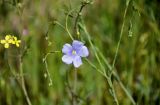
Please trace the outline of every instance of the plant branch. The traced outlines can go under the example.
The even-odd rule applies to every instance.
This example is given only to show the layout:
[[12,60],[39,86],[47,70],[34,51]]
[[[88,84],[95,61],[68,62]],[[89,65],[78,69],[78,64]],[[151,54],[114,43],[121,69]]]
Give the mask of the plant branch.
[[47,61],[47,57],[51,54],[55,53],[59,53],[61,51],[53,51],[49,52],[44,56],[43,61],[45,65],[47,74],[49,78],[49,86],[53,85],[52,84],[52,80],[49,72]]
[[[77,24],[79,19],[81,15],[81,13],[83,9],[86,5],[90,3],[91,2],[87,2],[85,1],[81,3],[81,6],[79,10],[75,19],[74,26],[73,35],[77,35],[75,34],[79,35],[78,34]],[[80,36],[78,36],[78,37],[79,37]]]

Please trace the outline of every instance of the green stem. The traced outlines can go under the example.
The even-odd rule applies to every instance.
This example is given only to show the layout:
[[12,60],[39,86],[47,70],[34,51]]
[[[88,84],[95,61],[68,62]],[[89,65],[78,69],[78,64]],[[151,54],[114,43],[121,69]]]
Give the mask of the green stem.
[[43,59],[43,61],[45,65],[47,74],[49,78],[49,86],[53,85],[52,84],[52,81],[51,76],[49,72],[47,61],[47,57],[51,54],[56,53],[60,53],[62,51],[50,51],[52,52],[48,52]]
[[[123,90],[132,103],[134,105],[136,105],[136,103],[129,92],[128,91],[125,87],[123,83],[121,81],[117,73],[116,73],[116,69],[114,68],[112,69],[115,69],[115,71],[113,71],[113,74],[115,77],[120,86]],[[110,71],[111,71],[112,67],[111,66],[108,61],[104,56],[99,50],[98,48],[98,51],[100,55],[100,56]]]
[[85,60],[92,66],[90,67],[92,67],[98,71],[98,72],[104,76],[104,73],[99,69],[90,61],[86,58]]
[[[65,30],[68,34],[71,39],[73,40],[73,38],[71,34],[68,29],[68,25],[67,23],[65,28],[61,23],[60,23],[57,21],[55,21],[55,23]],[[66,22],[68,20],[67,18]]]
[[[125,10],[123,17],[123,21],[120,33],[120,38],[117,45],[116,51],[113,62],[111,71],[112,71],[115,65],[116,60],[117,58],[120,45],[122,39],[124,28],[125,21],[126,15],[128,8],[129,5],[131,0],[128,0]],[[111,74],[112,76],[112,73]]]
[[[76,94],[77,82],[77,70],[75,68],[74,73],[74,91],[73,89],[74,93],[75,94]],[[74,96],[73,99],[73,105],[77,105],[77,99],[75,95],[72,96]]]
[[110,92],[112,96],[113,97],[115,102],[116,102],[116,105],[120,105],[119,104],[117,97],[115,93],[115,88],[114,90],[113,84],[111,80],[111,78],[110,78],[100,70],[91,62],[87,59],[86,60],[91,66],[92,67],[95,69],[101,74],[105,77],[108,83],[110,88]]
[[21,58],[20,59],[20,69],[21,81],[22,89],[24,93],[26,100],[28,104],[28,105],[32,105],[29,97],[25,86],[25,82],[23,74],[23,66]]
[[88,38],[90,44],[93,50],[97,60],[99,64],[105,75],[106,75],[106,72],[104,66],[102,64],[100,59],[94,46],[92,42],[89,34],[88,31],[87,31],[85,26],[83,26],[84,31],[86,34]]
[[125,87],[123,83],[121,81],[117,73],[115,72],[113,72],[113,74],[119,84],[125,93],[132,103],[134,105],[136,105],[136,103],[131,95]]
[[81,27],[84,31],[88,38],[89,42],[91,46],[94,51],[94,53],[99,64],[103,72],[102,73],[106,78],[108,83],[110,87],[112,98],[113,96],[115,103],[116,101],[116,105],[119,105],[119,103],[114,89],[113,84],[110,77],[107,76],[104,66],[102,64],[100,59],[94,46],[92,42],[91,41],[90,35],[89,34],[85,26],[81,26]]
[[68,28],[68,17],[73,10],[72,10],[70,11],[69,11],[66,17],[66,19],[65,28],[68,34],[73,41],[74,39],[71,34]]

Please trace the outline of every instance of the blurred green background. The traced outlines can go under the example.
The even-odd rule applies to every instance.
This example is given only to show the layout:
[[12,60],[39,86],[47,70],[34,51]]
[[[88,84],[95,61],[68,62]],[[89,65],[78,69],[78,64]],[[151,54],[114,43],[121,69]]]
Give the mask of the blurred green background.
[[[43,62],[43,58],[45,54],[51,51],[60,51],[65,43],[71,43],[72,41],[65,30],[59,26],[54,24],[48,25],[55,20],[65,26],[66,20],[66,15],[70,10],[74,9],[74,11],[68,19],[68,26],[70,31],[73,32],[74,23],[76,14],[80,7],[82,0],[0,0],[0,38],[3,39],[6,34],[11,34],[21,38],[22,42],[21,48],[12,47],[8,49],[4,49],[3,45],[0,45],[0,105],[28,105],[20,85],[16,80],[20,80],[19,62],[18,58],[20,50],[25,49],[26,52],[23,58],[23,66],[26,89],[33,105],[72,105],[72,96],[70,90],[72,90],[74,82],[74,70],[73,66],[64,64],[61,60],[62,54],[60,53],[50,54],[47,59],[47,63],[53,84],[54,85],[49,86],[49,77],[45,78],[46,70],[45,65]],[[122,82],[127,89],[131,94],[135,101],[139,105],[160,105],[160,29],[160,0],[132,0],[129,5],[125,21],[123,36],[115,66]],[[112,64],[116,50],[117,45],[123,20],[124,11],[126,7],[127,0],[93,0],[92,3],[84,7],[81,15],[91,36],[91,38],[95,46],[98,47],[100,52],[104,54],[109,63]],[[84,59],[83,61],[83,65],[78,69],[77,92],[79,99],[78,105],[114,105],[113,99],[109,92],[108,85],[106,79],[89,65]],[[133,105],[117,82],[113,80],[114,86],[120,105]],[[83,41],[90,51],[88,59],[98,67],[98,63],[86,37],[84,33],[80,31],[80,36]],[[16,73],[16,76],[12,75]]]

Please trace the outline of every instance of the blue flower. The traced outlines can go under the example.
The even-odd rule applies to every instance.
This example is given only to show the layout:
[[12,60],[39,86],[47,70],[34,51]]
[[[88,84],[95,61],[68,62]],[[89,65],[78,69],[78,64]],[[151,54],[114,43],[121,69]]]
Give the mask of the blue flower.
[[62,61],[67,64],[72,64],[73,62],[74,67],[77,68],[81,65],[82,65],[82,62],[81,57],[87,57],[89,54],[88,48],[85,46],[83,45],[85,44],[77,40],[74,40],[72,43],[72,45],[68,44],[68,43],[64,45],[62,51],[64,54],[62,58]]

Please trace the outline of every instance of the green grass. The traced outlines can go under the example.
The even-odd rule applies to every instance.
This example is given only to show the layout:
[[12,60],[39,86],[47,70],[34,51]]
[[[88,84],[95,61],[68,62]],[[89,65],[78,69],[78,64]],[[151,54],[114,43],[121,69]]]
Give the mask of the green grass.
[[[22,40],[21,48],[12,47],[6,50],[1,43],[0,46],[0,105],[29,105],[26,99],[28,97],[30,100],[32,105],[72,105],[76,94],[77,105],[134,105],[134,101],[138,105],[160,105],[160,59],[160,21],[159,8],[160,2],[157,0],[109,0],[94,0],[83,8],[76,24],[80,35],[78,36],[74,28],[77,13],[80,9],[82,1],[80,0],[48,0],[44,1],[38,0],[0,0],[0,39],[4,38],[6,34],[11,34],[16,36]],[[76,90],[74,90],[75,82],[75,70],[73,66],[64,64],[61,59],[62,55],[61,50],[65,43],[71,43],[72,39],[69,35],[70,33],[74,39],[82,40],[89,49],[90,54],[89,57],[83,59],[83,65],[77,69],[77,73]],[[54,53],[50,53],[47,57],[45,61],[43,61],[46,54],[55,51],[61,51]],[[28,32],[27,36],[22,34],[22,33],[25,28]],[[24,77],[25,88],[22,88],[23,84],[21,76]],[[24,55],[21,60],[20,55],[25,51]],[[25,96],[24,91],[26,90],[28,96]],[[127,9],[127,1],[129,3]],[[20,69],[21,63],[23,67]],[[51,86],[48,85],[52,82]],[[71,91],[77,91],[74,93]]]

